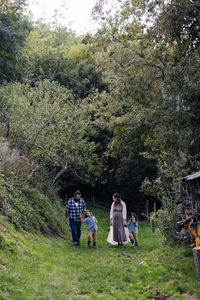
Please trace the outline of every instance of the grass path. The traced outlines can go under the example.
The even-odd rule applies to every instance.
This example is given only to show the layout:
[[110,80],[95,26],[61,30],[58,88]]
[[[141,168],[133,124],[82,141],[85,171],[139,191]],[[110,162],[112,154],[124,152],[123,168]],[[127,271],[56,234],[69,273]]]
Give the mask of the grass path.
[[67,242],[61,239],[47,238],[42,236],[16,232],[11,225],[5,223],[4,219],[0,218],[0,299],[27,300],[31,299],[35,300],[93,299],[139,299],[164,299],[179,300],[186,299],[193,300],[200,299],[200,281],[197,277],[193,258],[191,250],[170,245],[164,246],[161,235],[157,232],[153,234],[145,222],[139,222],[139,246],[133,248],[128,245],[121,248],[110,246],[106,241],[109,225],[109,212],[98,207],[91,208],[98,220],[98,249],[86,248],[87,228],[84,224],[82,230],[81,246],[76,248],[72,246],[70,234]]

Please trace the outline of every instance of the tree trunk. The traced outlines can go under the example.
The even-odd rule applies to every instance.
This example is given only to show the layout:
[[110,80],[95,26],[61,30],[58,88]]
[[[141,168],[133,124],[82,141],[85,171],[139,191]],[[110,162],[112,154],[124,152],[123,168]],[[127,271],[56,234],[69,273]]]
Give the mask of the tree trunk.
[[53,181],[54,184],[55,182],[61,175],[67,171],[67,167],[63,167],[60,171],[56,176]]

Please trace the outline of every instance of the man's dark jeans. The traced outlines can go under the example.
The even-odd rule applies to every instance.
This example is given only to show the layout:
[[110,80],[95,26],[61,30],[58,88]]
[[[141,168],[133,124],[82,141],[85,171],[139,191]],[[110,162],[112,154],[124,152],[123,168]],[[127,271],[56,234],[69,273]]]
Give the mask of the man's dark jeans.
[[81,230],[81,221],[76,221],[72,219],[69,219],[69,224],[71,228],[71,230],[73,242],[74,245],[78,245],[80,244]]

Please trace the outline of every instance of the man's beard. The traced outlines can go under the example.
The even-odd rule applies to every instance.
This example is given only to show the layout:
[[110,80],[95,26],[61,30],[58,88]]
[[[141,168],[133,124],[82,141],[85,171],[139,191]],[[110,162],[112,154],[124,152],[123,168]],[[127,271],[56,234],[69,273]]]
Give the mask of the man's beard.
[[79,202],[81,200],[76,198],[75,199],[74,198],[75,202]]

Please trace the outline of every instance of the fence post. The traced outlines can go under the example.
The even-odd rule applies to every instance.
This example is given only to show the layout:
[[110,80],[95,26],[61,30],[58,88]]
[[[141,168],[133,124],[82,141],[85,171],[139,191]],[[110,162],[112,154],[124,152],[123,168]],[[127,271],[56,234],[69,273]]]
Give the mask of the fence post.
[[156,211],[156,204],[154,201],[153,212],[153,221],[152,228],[154,234],[155,231],[155,225]]
[[145,214],[148,222],[150,222],[149,209],[149,204],[148,200],[146,200],[145,207]]
[[200,276],[200,247],[197,247],[193,248],[193,253],[196,267],[197,275],[199,278]]
[[95,204],[95,196],[93,194],[92,201],[93,199],[93,204]]

